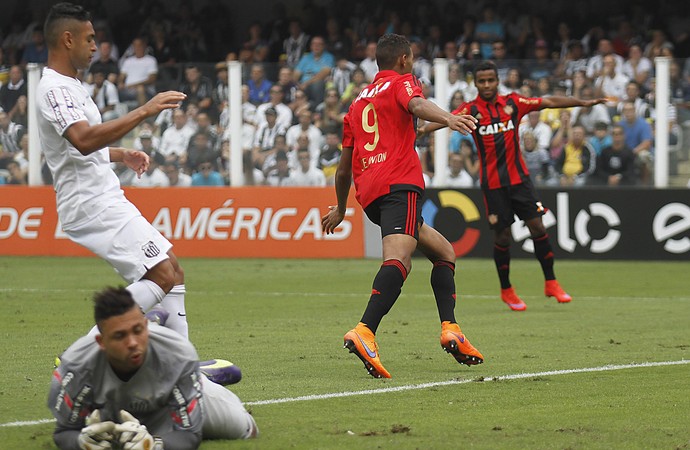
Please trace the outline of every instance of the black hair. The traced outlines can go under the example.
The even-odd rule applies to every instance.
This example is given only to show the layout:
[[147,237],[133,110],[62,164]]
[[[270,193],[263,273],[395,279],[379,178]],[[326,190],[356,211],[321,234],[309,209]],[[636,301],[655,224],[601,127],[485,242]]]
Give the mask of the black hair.
[[44,23],[44,33],[46,42],[52,49],[57,43],[60,35],[65,29],[65,22],[71,20],[82,22],[86,22],[91,20],[91,16],[89,12],[81,6],[66,2],[62,2],[52,6],[48,14]]
[[492,70],[498,78],[498,72],[496,64],[492,61],[488,60],[485,60],[480,62],[474,67],[473,74],[476,80],[477,73],[480,71]]
[[395,34],[385,34],[378,40],[376,52],[376,58],[378,65],[381,70],[389,70],[393,68],[398,58],[402,55],[407,55],[411,54],[410,43],[404,36]]
[[138,306],[131,294],[125,287],[108,287],[98,292],[93,296],[94,308],[94,317],[96,324],[100,327],[101,322],[112,317],[121,315],[127,313],[133,308]]

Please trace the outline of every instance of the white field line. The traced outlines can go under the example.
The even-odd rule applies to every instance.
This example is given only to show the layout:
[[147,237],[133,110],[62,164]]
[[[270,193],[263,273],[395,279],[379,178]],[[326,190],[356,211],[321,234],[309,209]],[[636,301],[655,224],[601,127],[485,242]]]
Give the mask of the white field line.
[[[289,296],[309,298],[320,297],[327,297],[332,298],[336,297],[368,298],[369,293],[364,291],[356,293],[348,292],[341,292],[337,293],[329,292],[312,292],[260,291],[215,291],[211,292],[194,290],[192,294],[205,295],[226,295],[230,296],[235,295],[265,297],[277,297]],[[634,300],[657,301],[663,300],[684,301],[690,301],[690,297],[651,297],[647,296],[643,297],[589,296],[576,296],[576,299],[600,301],[608,300],[625,301]],[[93,290],[89,289],[56,289],[34,288],[0,288],[0,293],[28,293],[43,292],[48,293],[52,292],[57,293],[80,293],[93,294]],[[464,293],[460,291],[458,294],[458,298],[479,299],[497,299],[499,295],[477,295]],[[427,298],[431,296],[432,292],[424,293],[408,293],[402,292],[402,296],[417,298]],[[544,298],[541,295],[531,296],[521,294],[521,298]]]
[[[484,378],[466,379],[459,379],[446,381],[425,383],[385,388],[323,394],[245,402],[244,404],[250,406],[268,405],[304,401],[320,400],[374,394],[380,394],[425,389],[435,387],[466,384],[475,382],[500,381],[524,379],[538,377],[564,375],[582,373],[602,372],[629,369],[690,364],[690,360],[679,360],[675,361],[637,363],[618,365],[610,365],[588,368],[558,370],[541,372],[516,374]],[[19,427],[44,424],[54,422],[54,419],[42,419],[31,421],[19,421],[0,424],[0,428]]]

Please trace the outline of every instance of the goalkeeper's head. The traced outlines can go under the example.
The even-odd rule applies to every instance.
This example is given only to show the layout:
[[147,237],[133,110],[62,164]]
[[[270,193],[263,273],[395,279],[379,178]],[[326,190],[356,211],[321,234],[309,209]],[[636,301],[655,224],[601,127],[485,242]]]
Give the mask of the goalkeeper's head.
[[96,336],[96,340],[102,350],[105,354],[113,370],[121,377],[127,378],[134,374],[143,363],[145,359],[148,346],[148,323],[141,309],[132,297],[131,293],[123,287],[109,287],[95,294],[94,299],[94,317],[100,334]]

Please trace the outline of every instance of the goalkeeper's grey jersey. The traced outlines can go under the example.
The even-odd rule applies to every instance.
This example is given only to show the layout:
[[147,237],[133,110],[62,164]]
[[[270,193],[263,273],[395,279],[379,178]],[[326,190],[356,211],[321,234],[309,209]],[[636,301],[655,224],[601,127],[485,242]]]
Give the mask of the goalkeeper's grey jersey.
[[[202,430],[202,395],[197,354],[191,343],[177,333],[153,323],[149,323],[149,340],[147,356],[142,366],[130,380],[124,382],[115,374],[93,336],[86,336],[79,339],[62,354],[60,366],[54,371],[47,405],[57,420],[57,430],[81,430],[85,425],[85,418],[95,409],[100,409],[102,421],[118,421],[118,412],[122,409],[127,410],[144,424],[152,435],[162,436],[178,430],[187,431],[196,436],[189,436],[194,442],[200,438]],[[175,440],[182,438],[188,433],[175,433]],[[192,448],[179,441],[180,448]],[[72,448],[66,442],[61,448]]]

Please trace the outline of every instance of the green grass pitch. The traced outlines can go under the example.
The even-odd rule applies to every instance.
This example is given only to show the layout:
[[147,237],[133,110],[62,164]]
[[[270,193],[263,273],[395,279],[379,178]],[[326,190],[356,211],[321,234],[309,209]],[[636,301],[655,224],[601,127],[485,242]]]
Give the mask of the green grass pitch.
[[[557,260],[556,272],[563,286],[575,299],[564,306],[544,297],[541,271],[535,260],[513,260],[512,282],[529,307],[524,313],[512,312],[498,299],[498,283],[492,260],[479,259],[458,260],[456,279],[458,290],[457,319],[470,340],[486,356],[485,364],[470,368],[460,365],[440,348],[438,318],[429,283],[430,263],[416,259],[398,302],[382,323],[377,334],[382,361],[394,378],[387,380],[370,379],[359,359],[342,349],[342,335],[361,318],[379,260],[222,260],[182,259],[186,277],[190,337],[202,358],[220,357],[231,360],[243,369],[243,381],[232,387],[255,416],[262,436],[249,442],[205,441],[201,449],[430,449],[453,448],[506,449],[690,449],[690,302],[689,263]],[[92,326],[91,294],[106,285],[124,283],[105,263],[94,258],[0,257],[0,381],[0,449],[53,449],[51,417],[45,403],[54,357]]]

